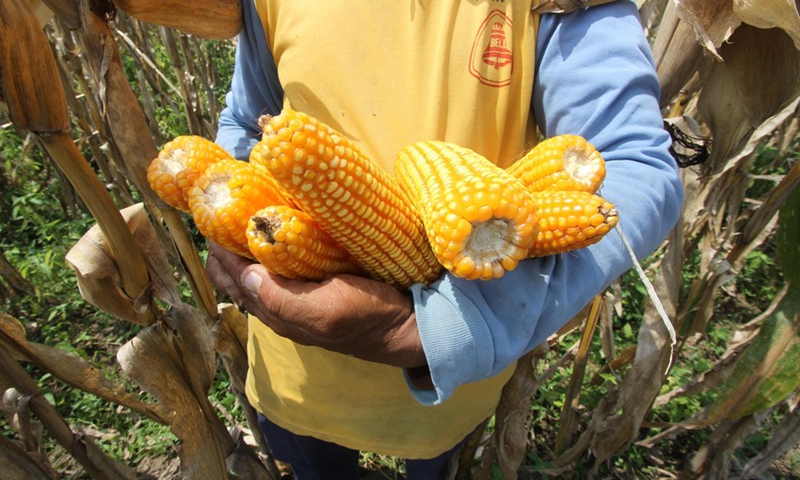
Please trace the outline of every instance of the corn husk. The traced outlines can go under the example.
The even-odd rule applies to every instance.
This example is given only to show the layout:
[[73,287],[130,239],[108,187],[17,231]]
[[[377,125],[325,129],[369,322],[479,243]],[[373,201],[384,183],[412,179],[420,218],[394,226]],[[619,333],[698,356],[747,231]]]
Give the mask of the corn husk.
[[226,39],[234,37],[242,29],[242,9],[241,0],[195,0],[190,2],[181,0],[116,0],[115,4],[125,12],[142,21],[177,29],[184,32],[211,39]]
[[733,0],[733,10],[744,22],[759,28],[779,28],[784,30],[792,39],[796,48],[800,50],[800,6],[795,0]]

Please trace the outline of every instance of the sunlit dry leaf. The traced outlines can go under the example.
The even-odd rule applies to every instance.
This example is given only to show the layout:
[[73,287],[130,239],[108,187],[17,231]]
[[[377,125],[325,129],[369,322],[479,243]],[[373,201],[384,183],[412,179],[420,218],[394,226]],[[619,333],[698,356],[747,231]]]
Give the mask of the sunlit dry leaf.
[[138,384],[172,411],[171,430],[181,441],[180,455],[183,473],[187,479],[228,479],[223,446],[219,443],[226,438],[230,444],[225,446],[232,449],[232,442],[219,418],[215,416],[206,397],[198,398],[190,385],[184,362],[179,356],[175,347],[180,341],[164,322],[157,322],[143,330],[119,350],[117,358],[124,371]]
[[247,342],[247,319],[238,309],[235,305],[225,303],[219,305],[220,315],[211,328],[215,348],[225,363],[235,389],[240,392],[244,392],[245,383],[248,365],[246,348]]
[[674,0],[678,8],[678,15],[680,19],[693,26],[698,41],[706,50],[710,54],[718,60],[723,60],[717,50],[731,35],[736,28],[741,24],[741,20],[734,12],[730,0]]
[[[698,102],[698,112],[711,129],[713,142],[711,158],[705,171],[715,171],[731,160],[746,154],[754,148],[754,133],[761,131],[766,135],[775,128],[775,121],[779,125],[797,109],[792,106],[797,100],[800,89],[800,52],[794,46],[787,35],[780,29],[763,30],[747,25],[741,25],[728,42],[719,49],[726,61],[714,65],[703,87]],[[779,75],[768,75],[764,72],[779,72]]]
[[658,75],[661,86],[661,107],[666,106],[690,80],[706,59],[701,45],[697,40],[694,34],[694,28],[690,23],[680,20],[674,1],[668,1],[652,47]]
[[733,10],[744,22],[759,28],[779,28],[785,31],[792,39],[796,48],[800,50],[800,7],[796,0],[733,0]]
[[242,27],[242,13],[241,0],[195,0],[191,2],[176,0],[117,0],[115,3],[126,12],[146,22],[177,29],[206,38],[223,40],[235,37]]
[[[114,260],[109,251],[106,240],[99,227],[95,224],[66,255],[66,262],[76,273],[80,293],[86,300],[102,310],[124,320],[146,325],[151,315],[143,313],[139,302],[145,299],[132,299],[125,294],[120,287],[120,273]],[[123,217],[142,252],[155,296],[169,304],[179,303],[180,296],[166,256],[150,223],[142,203],[120,210]]]
[[212,385],[216,370],[216,360],[210,328],[203,320],[199,311],[195,308],[186,304],[177,304],[164,314],[164,321],[179,335],[180,341],[176,346],[183,353],[179,356],[183,361],[193,389],[198,396],[206,396]]

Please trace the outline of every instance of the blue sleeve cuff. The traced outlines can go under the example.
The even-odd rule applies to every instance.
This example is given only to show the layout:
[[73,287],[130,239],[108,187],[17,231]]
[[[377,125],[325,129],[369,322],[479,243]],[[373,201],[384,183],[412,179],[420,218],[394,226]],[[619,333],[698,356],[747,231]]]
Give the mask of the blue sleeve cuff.
[[[429,367],[435,390],[423,390],[415,387],[409,382],[410,391],[420,403],[432,405],[438,404],[448,398],[459,384],[488,377],[492,372],[495,356],[491,333],[479,308],[475,305],[460,291],[452,276],[445,275],[428,288],[420,284],[412,285],[411,290],[414,297],[417,324]],[[465,354],[469,356],[468,361],[461,357]]]

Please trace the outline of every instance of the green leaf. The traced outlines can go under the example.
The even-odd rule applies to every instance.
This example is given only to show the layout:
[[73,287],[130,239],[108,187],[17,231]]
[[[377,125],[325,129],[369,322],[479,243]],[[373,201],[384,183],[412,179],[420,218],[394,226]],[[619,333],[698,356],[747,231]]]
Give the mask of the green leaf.
[[779,221],[780,221],[776,239],[778,258],[784,277],[790,284],[790,294],[797,293],[800,286],[800,189],[796,185],[780,211]]
[[778,258],[788,289],[772,313],[764,321],[757,338],[739,354],[730,377],[718,390],[717,399],[710,409],[707,422],[712,423],[725,419],[734,419],[771,407],[784,399],[800,386],[800,375],[796,374],[800,362],[800,201],[800,188],[794,187],[780,211],[780,222],[776,239]]
[[710,424],[718,421],[736,419],[771,407],[784,399],[800,386],[800,377],[797,373],[797,369],[800,364],[800,296],[790,291],[781,300],[771,315],[763,322],[761,330],[755,340],[740,353],[730,376],[726,382],[717,389],[716,401],[710,408],[706,422]]

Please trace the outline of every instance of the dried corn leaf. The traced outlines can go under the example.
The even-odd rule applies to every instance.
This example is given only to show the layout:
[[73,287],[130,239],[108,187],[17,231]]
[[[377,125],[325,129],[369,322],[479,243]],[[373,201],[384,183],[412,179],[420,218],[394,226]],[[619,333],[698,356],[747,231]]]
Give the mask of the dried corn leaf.
[[755,456],[749,460],[742,469],[742,471],[738,478],[742,479],[759,478],[782,456],[800,444],[800,409],[795,408],[790,410],[782,419],[780,423],[772,431],[766,446]]
[[538,346],[518,360],[516,369],[510,380],[504,387],[500,402],[495,413],[495,432],[490,443],[482,453],[480,465],[475,469],[471,478],[478,480],[494,478],[491,474],[492,467],[495,462],[506,480],[516,480],[518,471],[528,447],[528,436],[530,424],[530,411],[531,399],[541,383],[536,377],[536,364],[546,356],[550,348],[546,341]]
[[216,362],[213,341],[210,329],[203,320],[198,310],[191,306],[182,303],[174,306],[164,315],[164,320],[174,331],[180,339],[180,343],[176,345],[180,354],[193,389],[198,396],[205,397],[212,385],[216,369]]
[[661,86],[661,106],[666,106],[690,80],[700,67],[705,59],[702,48],[693,34],[694,28],[691,24],[679,19],[675,2],[669,1],[662,16],[653,45],[653,53]]
[[[181,341],[165,323],[157,322],[143,330],[119,350],[117,360],[128,376],[173,412],[170,423],[171,429],[181,442],[180,453],[183,473],[186,479],[228,479],[224,452],[232,448],[232,443],[218,417],[214,415],[205,396],[198,398],[193,389],[183,356],[194,353],[180,348],[176,350]],[[221,445],[224,439],[220,432],[220,428],[228,441],[226,445]]]
[[0,313],[0,346],[8,345],[12,354],[18,360],[22,360],[33,363],[38,367],[70,385],[109,401],[125,406],[150,418],[162,423],[167,423],[167,412],[159,406],[145,403],[126,391],[122,386],[116,385],[104,376],[102,372],[75,354],[64,350],[33,342],[27,341],[24,327],[18,320],[10,316]]
[[2,471],[5,478],[20,480],[33,480],[54,479],[58,478],[57,474],[39,463],[30,453],[26,451],[14,442],[0,434],[0,471]]
[[120,8],[131,15],[143,21],[176,29],[205,38],[224,40],[236,36],[242,27],[242,8],[241,0],[195,0],[190,2],[179,0],[115,0],[115,4]]
[[797,374],[797,365],[800,365],[800,294],[793,292],[786,295],[773,314],[764,323],[758,337],[739,355],[727,381],[716,391],[717,400],[707,411],[702,423],[708,425],[724,420],[734,420],[770,408],[784,399],[800,386],[800,378]]
[[678,8],[677,12],[680,19],[693,26],[697,40],[706,50],[710,54],[718,60],[723,60],[717,50],[731,35],[736,28],[741,24],[741,20],[734,12],[730,0],[674,0]]
[[[107,117],[107,122],[116,147],[125,163],[130,178],[150,205],[158,204],[157,196],[150,187],[146,179],[146,171],[150,161],[157,155],[158,150],[150,133],[139,102],[128,82],[114,36],[105,20],[92,13],[86,0],[79,0],[81,4],[80,15],[86,50],[86,56],[96,82],[103,112]],[[211,284],[205,272],[202,262],[180,215],[173,208],[160,212],[178,250],[192,290],[203,309],[211,317],[216,315],[216,302]]]
[[79,0],[43,0],[43,2],[59,19],[66,28],[73,30],[79,28],[80,24],[78,9],[78,4]]
[[244,392],[245,383],[248,365],[246,348],[247,342],[247,319],[234,304],[224,303],[219,305],[220,315],[211,328],[215,349],[220,355],[230,375],[234,389],[239,392]]
[[[66,262],[76,273],[80,292],[83,298],[100,309],[121,319],[145,325],[149,323],[150,314],[142,311],[142,302],[146,302],[150,299],[133,299],[126,295],[120,287],[121,276],[104,236],[98,226],[93,226],[66,255]],[[166,256],[150,223],[142,204],[137,204],[120,211],[142,252],[147,270],[150,276],[153,295],[171,305],[180,303],[180,297]],[[150,292],[146,292],[144,297],[149,297]]]
[[29,0],[30,6],[41,26],[45,25],[53,18],[53,13],[48,7],[42,0]]
[[733,10],[744,22],[759,28],[779,28],[784,30],[792,39],[796,48],[800,50],[800,5],[794,0],[733,0]]
[[[671,342],[669,332],[659,315],[648,315],[643,318],[643,322],[638,335],[635,356],[631,369],[617,388],[612,390],[599,403],[592,414],[590,422],[573,446],[555,459],[554,464],[560,469],[565,469],[579,460],[587,450],[595,456],[595,469],[621,448],[633,442],[638,436],[640,427],[663,383],[665,367],[668,363],[671,350]],[[659,299],[667,295],[657,277],[654,285]]]
[[9,118],[18,128],[42,134],[68,132],[70,128],[69,116],[64,92],[50,45],[34,12],[29,5],[27,0],[5,0],[0,3],[0,100],[6,103]]
[[800,189],[795,189],[781,211],[781,223],[777,239],[780,262],[788,284],[788,290],[764,322],[758,335],[737,357],[729,378],[717,391],[717,400],[708,410],[703,423],[710,424],[722,420],[736,419],[771,407],[784,399],[800,387],[800,378],[797,374],[797,367],[800,363],[800,273],[796,270],[800,262],[800,250],[797,240],[800,235]]
[[[712,131],[713,145],[711,157],[705,168],[706,172],[718,170],[733,158],[748,154],[755,147],[753,134],[759,130],[765,134],[769,133],[775,125],[766,125],[767,121],[779,121],[796,111],[792,104],[797,101],[800,90],[800,54],[785,33],[778,29],[763,30],[747,25],[743,25],[736,30],[729,43],[722,46],[720,50],[726,62],[715,63],[703,87],[698,100],[698,113]],[[780,70],[780,75],[764,74]]]

